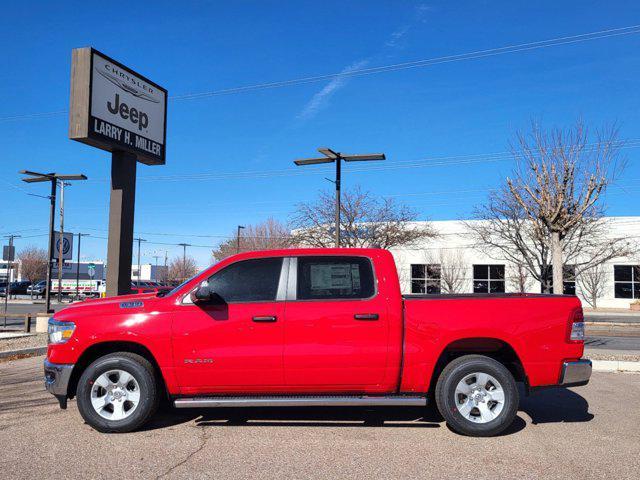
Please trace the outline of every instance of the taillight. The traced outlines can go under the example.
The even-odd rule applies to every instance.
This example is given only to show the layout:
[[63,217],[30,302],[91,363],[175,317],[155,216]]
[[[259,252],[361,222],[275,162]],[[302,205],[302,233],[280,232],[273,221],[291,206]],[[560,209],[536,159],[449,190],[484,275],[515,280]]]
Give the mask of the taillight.
[[570,319],[570,325],[567,341],[571,343],[580,343],[584,342],[585,336],[585,330],[584,317],[582,309],[578,307],[573,313]]

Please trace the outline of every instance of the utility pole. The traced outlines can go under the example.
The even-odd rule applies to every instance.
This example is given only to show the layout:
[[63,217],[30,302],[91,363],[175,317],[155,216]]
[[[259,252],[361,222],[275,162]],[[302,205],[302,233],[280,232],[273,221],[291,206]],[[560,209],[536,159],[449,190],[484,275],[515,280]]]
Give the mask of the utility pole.
[[236,253],[239,253],[240,251],[240,231],[246,227],[239,225],[237,227],[237,244]]
[[138,259],[138,272],[137,279],[138,283],[140,283],[141,277],[141,255],[140,250],[141,246],[141,242],[146,242],[146,240],[138,237],[138,238],[133,239],[138,242],[137,261]]
[[[15,260],[15,256],[13,242],[14,238],[19,238],[21,235],[12,235],[14,234],[4,237],[9,239],[9,249],[7,260],[7,286],[5,292],[5,302],[4,309],[6,315],[8,307],[8,299],[11,293],[11,284],[13,277],[13,271],[12,264]],[[5,327],[6,325],[6,317],[5,319]]]
[[373,154],[345,155],[325,147],[317,149],[326,157],[294,160],[294,163],[299,166],[328,163],[335,163],[336,167],[335,180],[334,182],[336,190],[335,213],[335,247],[340,248],[340,225],[341,203],[341,165],[342,161],[350,162],[357,161],[386,160],[385,154]]
[[183,247],[183,267],[182,274],[183,278],[181,278],[181,280],[185,281],[187,277],[186,272],[186,247],[190,246],[190,244],[185,243],[181,243],[177,245]]
[[77,255],[76,278],[76,300],[79,299],[79,284],[80,270],[81,248],[81,238],[84,234],[84,236],[88,236],[90,234],[86,234],[78,233],[78,244]]
[[62,303],[62,273],[64,261],[63,260],[64,232],[64,187],[70,185],[63,180],[59,180],[60,194],[60,226],[58,244],[58,303]]
[[46,278],[45,303],[46,301],[46,313],[54,313],[50,306],[50,293],[52,282],[52,262],[54,247],[54,229],[55,209],[57,186],[58,180],[87,180],[86,176],[82,174],[68,175],[63,175],[55,173],[41,173],[25,170],[21,170],[19,174],[30,175],[22,180],[27,183],[50,182],[51,186],[51,192],[48,197],[50,201],[48,258]]

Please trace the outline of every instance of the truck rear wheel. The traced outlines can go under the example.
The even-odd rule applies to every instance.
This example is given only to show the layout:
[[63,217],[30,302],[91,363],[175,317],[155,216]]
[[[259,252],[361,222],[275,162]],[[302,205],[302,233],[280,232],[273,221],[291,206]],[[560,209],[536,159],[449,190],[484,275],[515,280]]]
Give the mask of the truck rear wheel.
[[435,398],[439,411],[453,431],[470,436],[491,436],[498,435],[511,425],[516,415],[519,401],[517,386],[513,377],[506,367],[492,358],[480,355],[466,355],[453,360],[443,370],[436,385]]
[[120,352],[107,355],[96,360],[87,367],[79,379],[77,390],[77,402],[79,410],[84,420],[95,429],[101,432],[130,432],[142,426],[156,411],[159,397],[153,367],[148,360],[137,354],[126,352]]

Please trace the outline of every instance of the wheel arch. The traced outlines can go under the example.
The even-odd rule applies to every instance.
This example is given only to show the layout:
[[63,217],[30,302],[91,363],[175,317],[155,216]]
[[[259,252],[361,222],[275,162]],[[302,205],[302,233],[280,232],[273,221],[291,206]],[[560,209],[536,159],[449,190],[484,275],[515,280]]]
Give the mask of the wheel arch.
[[502,339],[493,337],[468,337],[454,340],[445,346],[438,357],[431,375],[429,386],[430,392],[433,392],[438,379],[446,365],[455,359],[465,355],[475,354],[490,357],[503,364],[513,376],[516,381],[521,381],[528,385],[527,375],[521,359],[511,344]]
[[141,356],[150,362],[153,367],[155,376],[158,383],[159,390],[163,395],[168,396],[168,392],[163,374],[155,357],[147,347],[140,343],[128,341],[104,341],[92,345],[83,352],[74,366],[70,379],[67,394],[67,398],[73,398],[76,394],[78,382],[85,369],[95,360],[108,354],[123,352],[135,353]]

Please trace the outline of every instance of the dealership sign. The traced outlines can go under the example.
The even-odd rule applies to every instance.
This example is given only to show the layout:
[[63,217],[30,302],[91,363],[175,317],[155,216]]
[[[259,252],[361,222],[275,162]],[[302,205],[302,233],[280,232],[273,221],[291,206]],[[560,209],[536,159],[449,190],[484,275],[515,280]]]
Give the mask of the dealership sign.
[[167,91],[150,80],[90,47],[72,50],[71,92],[69,134],[70,138],[108,151],[125,151],[133,154],[143,163],[154,165],[165,163],[167,98]]
[[54,244],[53,259],[59,259],[59,254],[61,251],[63,260],[67,260],[72,259],[73,247],[73,240],[74,234],[69,232],[64,232],[61,240],[60,232],[56,231],[54,234]]

